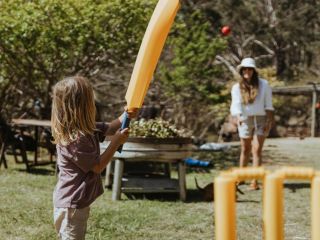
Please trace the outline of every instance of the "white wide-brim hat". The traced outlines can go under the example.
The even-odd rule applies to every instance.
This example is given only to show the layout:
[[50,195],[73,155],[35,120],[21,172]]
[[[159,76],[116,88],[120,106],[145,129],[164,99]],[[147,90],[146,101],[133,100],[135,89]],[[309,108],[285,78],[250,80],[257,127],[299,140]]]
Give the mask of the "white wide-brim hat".
[[241,63],[237,66],[237,70],[240,74],[240,72],[243,67],[247,67],[252,68],[256,71],[256,67],[255,60],[252,58],[246,58],[242,59]]

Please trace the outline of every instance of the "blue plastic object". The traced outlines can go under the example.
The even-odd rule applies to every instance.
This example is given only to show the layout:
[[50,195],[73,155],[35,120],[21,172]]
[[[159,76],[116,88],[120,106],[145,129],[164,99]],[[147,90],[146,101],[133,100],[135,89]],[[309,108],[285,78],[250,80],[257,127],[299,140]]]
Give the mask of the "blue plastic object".
[[[130,118],[128,116],[127,112],[125,112],[124,115],[121,127],[121,131],[122,130],[129,127],[130,123]],[[123,145],[122,145],[116,150],[120,153],[122,152]]]
[[210,163],[209,161],[202,161],[197,159],[191,158],[187,158],[183,161],[185,161],[186,165],[191,166],[206,167],[207,167],[211,164]]
[[121,126],[121,130],[122,130],[129,127],[130,123],[130,118],[128,117],[128,113],[126,112],[125,111],[123,121]]

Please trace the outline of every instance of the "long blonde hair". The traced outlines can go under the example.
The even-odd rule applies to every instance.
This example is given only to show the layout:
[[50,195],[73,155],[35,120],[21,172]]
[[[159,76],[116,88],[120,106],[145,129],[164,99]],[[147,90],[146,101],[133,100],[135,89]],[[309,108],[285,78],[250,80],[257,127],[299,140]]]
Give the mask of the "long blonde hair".
[[254,68],[253,72],[254,71],[251,79],[250,82],[249,82],[243,78],[242,72],[242,68],[240,71],[241,77],[240,84],[240,88],[242,103],[245,104],[252,104],[256,98],[258,94],[259,86],[259,79],[257,71]]
[[53,93],[51,121],[52,129],[52,134],[56,143],[65,145],[77,139],[79,135],[93,134],[95,127],[95,123],[96,109],[94,99],[94,95],[92,86],[86,78],[79,76],[75,76],[66,78],[60,81],[54,86]]

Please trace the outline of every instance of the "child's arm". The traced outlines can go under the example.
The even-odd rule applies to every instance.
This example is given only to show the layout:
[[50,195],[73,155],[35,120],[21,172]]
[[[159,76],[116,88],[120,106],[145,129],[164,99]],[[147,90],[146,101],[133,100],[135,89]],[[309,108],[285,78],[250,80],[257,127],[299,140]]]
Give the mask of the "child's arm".
[[[105,134],[107,136],[113,135],[120,129],[124,115],[124,113],[116,119],[109,123],[108,124],[108,128]],[[130,119],[135,118],[137,116],[138,110],[139,109],[135,108],[129,111],[125,106],[125,111],[126,111]]]
[[122,121],[121,123],[121,121],[123,114],[121,116],[111,122],[107,124],[108,126],[108,128],[105,134],[105,136],[108,136],[113,135],[118,131],[116,130],[120,129]]
[[129,133],[129,129],[127,128],[121,131],[117,131],[112,137],[110,142],[107,148],[100,156],[100,162],[93,167],[93,172],[97,173],[101,173],[109,162],[111,161],[114,154],[119,147],[120,145],[124,144],[128,137]]

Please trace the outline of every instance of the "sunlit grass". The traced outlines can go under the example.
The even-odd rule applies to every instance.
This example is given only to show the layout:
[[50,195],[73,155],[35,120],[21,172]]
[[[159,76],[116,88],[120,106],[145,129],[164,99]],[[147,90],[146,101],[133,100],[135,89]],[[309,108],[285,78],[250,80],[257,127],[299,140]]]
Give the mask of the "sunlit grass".
[[[188,168],[187,172],[187,203],[180,202],[177,195],[164,196],[150,200],[146,199],[130,200],[123,195],[121,201],[111,201],[111,191],[106,189],[104,194],[92,205],[88,229],[87,239],[110,239],[129,240],[138,239],[145,240],[214,239],[214,211],[212,202],[204,202],[199,194],[195,189],[194,176],[198,179],[199,184],[203,186],[210,182],[219,172],[221,168],[229,168],[237,162],[238,149],[231,153],[218,153],[197,157],[201,159],[214,160],[215,169]],[[0,239],[56,239],[52,218],[52,193],[56,180],[53,166],[38,167],[31,173],[26,172],[23,164],[15,164],[13,160],[9,159],[9,169],[0,168]],[[285,225],[286,239],[310,239],[310,189],[308,184],[297,181],[285,183],[285,212],[286,220]],[[265,152],[265,158],[268,162],[268,167],[274,167],[288,163],[315,167],[319,169],[318,156],[320,152],[319,148],[320,140],[313,142],[307,140],[296,143],[287,144],[269,140],[266,145]],[[245,195],[239,195],[237,206],[238,239],[249,240],[262,239],[262,191],[248,191],[245,185],[240,188],[245,191]],[[175,168],[172,176],[176,176]],[[229,160],[224,163],[224,158]]]

